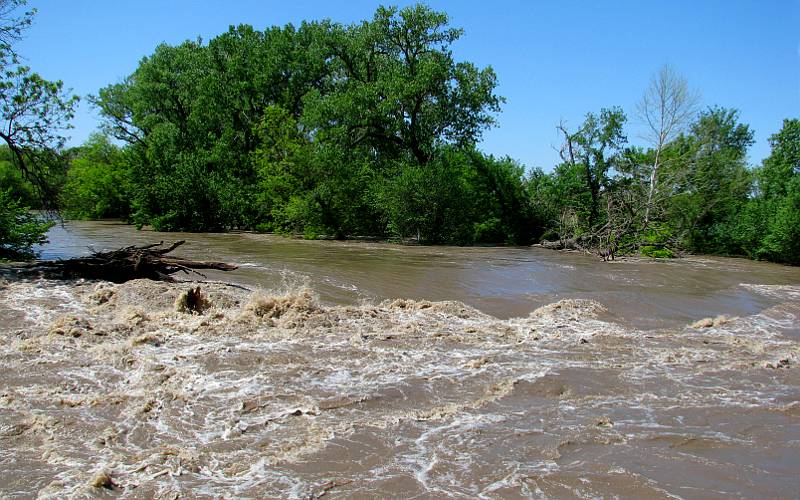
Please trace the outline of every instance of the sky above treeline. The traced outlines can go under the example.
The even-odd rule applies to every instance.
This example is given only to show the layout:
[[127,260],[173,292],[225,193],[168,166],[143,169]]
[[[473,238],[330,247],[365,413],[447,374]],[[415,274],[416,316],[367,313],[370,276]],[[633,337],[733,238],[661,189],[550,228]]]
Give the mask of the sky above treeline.
[[[559,162],[557,124],[562,120],[574,129],[587,112],[620,105],[629,117],[627,130],[631,144],[641,144],[642,127],[634,111],[649,81],[662,65],[671,64],[701,96],[703,106],[719,105],[740,110],[740,120],[754,129],[756,142],[750,151],[750,164],[759,164],[769,153],[768,137],[779,130],[784,118],[800,118],[800,0],[767,1],[677,0],[596,2],[590,1],[485,0],[431,1],[425,3],[436,10],[448,12],[453,26],[464,28],[466,34],[452,47],[456,59],[493,67],[499,78],[498,94],[507,98],[496,127],[486,132],[480,147],[487,153],[515,158],[527,166],[550,170]],[[362,0],[309,0],[293,2],[269,0],[206,1],[172,0],[105,1],[101,0],[30,0],[29,5],[38,9],[37,18],[18,49],[28,65],[48,79],[60,79],[78,95],[85,96],[134,72],[141,58],[151,54],[159,43],[175,44],[199,37],[206,41],[226,31],[230,25],[249,24],[257,28],[328,18],[347,24],[370,18],[379,5],[409,6],[410,1],[383,2]],[[80,145],[101,123],[97,112],[84,99],[74,122],[69,145]]]

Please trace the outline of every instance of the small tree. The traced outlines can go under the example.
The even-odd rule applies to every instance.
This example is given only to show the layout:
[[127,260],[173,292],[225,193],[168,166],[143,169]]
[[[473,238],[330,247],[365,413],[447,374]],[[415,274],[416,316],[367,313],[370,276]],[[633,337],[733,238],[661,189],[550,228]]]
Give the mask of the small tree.
[[46,235],[53,222],[44,222],[31,212],[28,207],[24,206],[10,194],[10,190],[0,190],[0,260],[11,259],[27,259],[34,256],[33,246],[47,242]]
[[99,133],[93,133],[81,147],[76,149],[60,195],[60,204],[67,217],[81,219],[118,218],[128,218],[130,213],[130,173],[125,151],[109,141],[108,137]]

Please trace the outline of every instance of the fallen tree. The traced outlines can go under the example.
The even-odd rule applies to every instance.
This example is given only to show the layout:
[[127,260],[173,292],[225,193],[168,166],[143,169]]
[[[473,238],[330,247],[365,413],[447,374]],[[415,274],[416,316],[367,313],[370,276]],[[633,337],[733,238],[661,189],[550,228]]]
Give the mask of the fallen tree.
[[172,275],[178,272],[192,273],[205,277],[198,269],[208,269],[226,271],[237,270],[237,266],[221,262],[205,261],[195,261],[166,255],[185,243],[185,241],[179,241],[166,248],[158,248],[164,246],[163,242],[142,246],[131,246],[107,252],[93,252],[90,256],[60,260],[40,261],[18,267],[18,272],[25,274],[37,274],[48,278],[69,279],[83,278],[88,279],[100,279],[120,283],[135,279],[147,279],[172,282],[176,281]]

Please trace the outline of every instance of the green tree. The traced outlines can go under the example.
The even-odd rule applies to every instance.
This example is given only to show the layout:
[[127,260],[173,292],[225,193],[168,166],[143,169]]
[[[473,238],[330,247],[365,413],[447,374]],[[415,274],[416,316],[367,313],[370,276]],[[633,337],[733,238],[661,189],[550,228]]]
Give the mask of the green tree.
[[24,177],[22,172],[14,165],[11,151],[5,146],[0,146],[0,186],[10,190],[10,193],[13,198],[20,201],[23,205],[35,208],[41,208],[41,201],[37,194],[36,188]]
[[29,208],[20,201],[29,194],[24,192],[29,185],[35,189],[40,206],[55,208],[57,185],[63,177],[64,161],[60,155],[65,139],[62,132],[68,128],[78,97],[65,94],[61,81],[51,82],[32,72],[29,67],[20,64],[14,46],[31,24],[36,10],[30,10],[17,15],[18,9],[25,6],[25,0],[0,0],[0,137],[6,145],[4,159],[20,172],[25,182],[14,182],[14,195],[5,183],[0,191],[0,257],[31,257],[33,245],[43,243],[50,224],[29,213]]
[[397,172],[375,187],[374,208],[386,219],[388,233],[402,240],[413,239],[423,243],[444,243],[457,244],[490,243],[527,244],[541,232],[541,223],[535,216],[522,166],[509,158],[497,159],[474,150],[450,146],[440,148],[425,166],[409,160],[393,165]]
[[580,193],[585,195],[586,200],[578,210],[587,212],[587,230],[592,230],[600,223],[602,190],[607,187],[610,171],[627,140],[623,130],[626,117],[621,108],[608,108],[600,110],[599,115],[588,113],[581,127],[573,132],[569,132],[563,123],[558,128],[565,138],[560,153],[565,165],[559,172],[572,177],[574,181],[580,178],[583,185]]
[[248,26],[234,27],[205,45],[200,41],[188,41],[178,46],[160,45],[151,56],[144,58],[135,72],[122,82],[102,89],[93,100],[105,118],[107,132],[127,143],[136,159],[132,164],[131,178],[134,186],[134,221],[165,230],[218,230],[233,227],[253,227],[257,215],[251,207],[255,207],[257,176],[250,155],[258,146],[258,125],[269,106],[280,106],[296,117],[300,111],[306,87],[319,83],[324,59],[312,45],[320,43],[313,35],[320,32],[316,24],[304,24],[298,31],[290,25],[259,32]]
[[395,166],[397,174],[390,176],[380,188],[376,197],[377,207],[386,217],[389,232],[402,240],[411,238],[421,243],[431,244],[448,243],[471,243],[473,238],[472,221],[474,217],[474,209],[464,169],[468,167],[468,161],[460,151],[444,150],[425,166],[412,162],[398,162]]
[[259,205],[259,229],[283,232],[303,232],[305,217],[297,217],[300,201],[307,192],[313,189],[316,176],[312,171],[313,163],[311,144],[301,132],[295,119],[289,112],[278,105],[267,108],[256,130],[260,146],[252,153],[252,159],[259,181],[257,200]]
[[[106,119],[106,132],[125,142],[131,157],[134,221],[167,230],[216,230],[239,226],[313,235],[386,234],[386,215],[374,204],[375,187],[404,176],[404,168],[428,165],[442,147],[453,145],[469,151],[486,127],[490,126],[502,100],[493,94],[497,79],[490,68],[480,70],[470,63],[455,61],[449,48],[462,31],[447,26],[447,16],[420,5],[403,9],[379,8],[372,20],[346,27],[326,21],[257,30],[245,25],[233,28],[207,43],[189,41],[177,46],[159,45],[124,82],[103,88],[93,100]],[[491,171],[498,186],[503,186],[503,228],[517,227],[508,212],[514,210],[513,191],[500,172]]]
[[770,137],[771,153],[764,161],[758,176],[758,186],[761,196],[765,199],[773,199],[785,196],[790,192],[789,181],[800,173],[800,119],[785,119],[780,131]]
[[128,218],[131,209],[130,202],[131,193],[130,182],[130,172],[125,151],[111,142],[106,135],[95,133],[80,147],[71,161],[65,182],[60,195],[61,206],[68,217],[83,219],[116,218]]
[[800,119],[785,119],[781,130],[770,138],[771,154],[765,159],[761,168],[756,171],[757,187],[755,195],[748,203],[745,212],[747,216],[740,224],[738,233],[745,242],[751,256],[785,263],[800,264]]
[[329,25],[328,48],[330,52],[329,87],[327,92],[313,91],[307,98],[306,123],[347,148],[363,147],[387,158],[406,156],[422,166],[432,159],[437,145],[454,144],[465,146],[474,144],[484,129],[494,123],[493,113],[498,112],[502,99],[495,95],[496,77],[491,68],[479,69],[469,62],[455,62],[449,46],[462,35],[462,30],[449,27],[447,15],[421,5],[401,9],[380,7],[371,21],[345,27],[337,24]]
[[753,133],[747,125],[738,123],[738,111],[715,107],[703,112],[691,126],[689,134],[678,139],[674,145],[686,160],[682,178],[676,188],[680,194],[673,198],[670,217],[677,223],[676,229],[684,236],[687,247],[693,251],[709,253],[742,254],[745,250],[736,242],[735,225],[747,202],[751,187],[751,177],[746,164],[747,149],[753,142]]
[[21,38],[25,30],[30,26],[36,11],[31,10],[15,17],[16,10],[25,5],[26,0],[0,0],[0,18],[4,22],[0,28],[0,115],[0,136],[10,151],[12,163],[37,190],[42,204],[55,209],[57,188],[51,180],[63,175],[64,162],[60,153],[65,141],[64,132],[68,129],[78,97],[68,95],[63,88],[63,82],[46,80],[26,66],[21,64],[12,44]]

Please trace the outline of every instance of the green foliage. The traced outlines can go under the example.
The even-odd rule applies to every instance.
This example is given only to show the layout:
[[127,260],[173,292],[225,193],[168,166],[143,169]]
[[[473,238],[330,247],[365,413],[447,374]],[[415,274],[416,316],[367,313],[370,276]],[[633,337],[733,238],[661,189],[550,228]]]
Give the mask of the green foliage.
[[[399,9],[380,7],[369,20],[345,26],[328,20],[258,30],[242,24],[210,40],[158,45],[123,82],[103,88],[93,100],[105,118],[104,131],[126,145],[121,149],[95,138],[75,154],[62,199],[71,214],[82,217],[121,216],[161,230],[215,231],[239,227],[312,238],[374,236],[430,243],[493,243],[524,244],[546,238],[576,238],[608,255],[615,252],[670,257],[685,251],[732,254],[797,263],[799,121],[790,119],[772,139],[773,152],[761,168],[750,171],[745,157],[754,135],[735,110],[714,107],[700,113],[687,130],[695,108],[685,80],[663,71],[645,108],[656,137],[653,149],[627,147],[624,111],[615,107],[588,114],[576,130],[558,126],[564,140],[560,163],[550,175],[534,168],[528,173],[514,160],[484,155],[475,148],[484,130],[493,125],[503,99],[495,94],[497,80],[493,70],[455,59],[451,48],[464,32],[449,25],[448,16],[420,4]],[[39,83],[56,107],[61,87]]]
[[679,209],[672,211],[682,218],[682,227],[686,232],[686,246],[693,251],[708,253],[741,254],[743,250],[737,245],[733,227],[748,198],[751,187],[751,176],[746,167],[746,150],[753,142],[753,134],[747,125],[737,123],[738,111],[719,108],[712,108],[701,114],[692,126],[690,135],[679,139],[679,147],[688,150],[685,175],[677,188],[682,192]]
[[[783,129],[771,138],[772,152],[761,168],[751,171],[746,166],[746,151],[753,142],[753,133],[747,125],[741,124],[736,110],[714,107],[700,113],[687,132],[677,137],[658,151],[633,148],[622,150],[624,114],[607,111],[597,116],[591,114],[576,132],[568,133],[563,126],[559,127],[565,138],[562,156],[566,160],[549,175],[534,171],[527,186],[534,212],[545,227],[547,239],[586,236],[595,247],[613,249],[619,253],[634,252],[653,257],[671,257],[682,251],[746,256],[796,264],[800,262],[800,127],[800,120],[785,120]],[[658,153],[659,171],[654,197],[648,199],[652,168]]]
[[301,132],[295,119],[287,110],[278,106],[268,107],[256,131],[261,143],[251,156],[258,179],[258,215],[263,228],[279,232],[296,232],[301,228],[306,217],[301,214],[309,214],[307,208],[300,210],[302,195],[311,188],[315,177],[310,171],[313,159],[310,145]]
[[128,219],[131,210],[130,203],[131,190],[130,183],[130,170],[123,150],[110,142],[106,136],[99,134],[93,134],[82,147],[78,149],[70,164],[65,183],[62,189],[60,199],[62,208],[68,217],[82,219],[119,218]]
[[674,258],[675,254],[671,250],[667,248],[663,248],[655,246],[646,245],[646,246],[641,247],[641,255],[643,256],[655,258]]
[[754,257],[792,264],[800,264],[800,119],[786,119],[781,130],[770,138],[772,149],[770,156],[764,160],[762,167],[755,172],[757,180],[757,195],[748,202],[739,226],[739,238],[748,245],[749,254]]
[[609,181],[608,174],[627,139],[623,131],[626,116],[620,108],[603,108],[598,116],[589,112],[581,126],[576,132],[568,132],[563,126],[559,127],[565,137],[565,144],[560,153],[564,162],[562,170],[569,190],[575,203],[572,208],[578,213],[586,213],[587,229],[591,229],[601,222],[601,191],[607,188]]
[[[2,0],[0,4],[0,138],[5,144],[7,153],[2,156],[17,170],[28,185],[33,187],[38,199],[36,204],[50,208],[56,205],[57,192],[63,177],[65,163],[60,153],[65,141],[63,131],[68,128],[79,97],[69,95],[64,91],[62,82],[46,80],[26,66],[20,64],[20,59],[14,48],[14,44],[22,39],[23,33],[31,25],[36,9],[29,10],[18,15],[17,10],[27,4],[26,0]],[[30,194],[25,183],[14,182],[15,193],[29,199]]]
[[[64,91],[62,82],[46,80],[26,66],[19,65],[10,44],[2,39],[0,34],[0,119],[0,137],[10,152],[10,161],[22,174],[26,181],[36,188],[41,204],[51,207],[55,206],[60,182],[63,178],[65,163],[60,151],[65,141],[63,133],[68,127],[78,100],[78,96],[70,96]],[[30,13],[24,22],[25,26],[30,24]],[[23,25],[16,28],[17,37],[21,32]],[[11,2],[12,5],[21,5],[25,2]],[[0,28],[0,33],[9,27]]]
[[0,190],[0,259],[28,259],[34,257],[33,246],[47,242],[46,233],[53,224],[51,222],[43,221],[40,217],[30,212],[28,207],[23,205],[13,197],[10,190]]
[[779,200],[773,215],[767,226],[767,232],[762,244],[759,255],[774,261],[800,265],[800,177],[796,173],[787,185],[786,195]]
[[758,174],[758,186],[762,199],[778,199],[790,193],[789,181],[800,174],[800,119],[786,119],[783,123],[782,129],[770,138],[771,150],[770,156],[764,160],[763,165]]
[[516,244],[528,243],[538,229],[524,181],[523,168],[509,159],[498,160],[475,151],[452,147],[440,148],[426,165],[400,164],[395,167],[397,173],[386,180],[378,189],[375,196],[375,209],[385,215],[388,233],[402,240],[415,239],[423,243],[447,243],[462,244],[502,242]]
[[435,147],[442,144],[473,145],[484,129],[494,123],[492,113],[497,112],[502,99],[493,94],[497,79],[491,68],[479,69],[467,62],[455,62],[448,47],[462,35],[462,30],[448,27],[448,16],[421,5],[417,5],[401,9],[379,7],[371,21],[349,26],[327,23],[328,53],[328,84],[325,89],[317,89],[307,95],[304,120],[309,126],[322,131],[329,140],[349,148],[366,148],[388,158],[411,157],[417,164],[426,164],[433,156]]
[[415,165],[400,165],[398,174],[388,180],[377,195],[378,207],[384,212],[389,232],[402,240],[415,237],[420,243],[465,243],[471,236],[471,226],[468,213],[467,190],[460,164],[444,157],[440,157],[425,166]]
[[24,176],[22,172],[15,166],[11,157],[11,151],[6,147],[0,147],[0,186],[10,190],[11,197],[18,200],[24,205],[34,208],[41,208],[40,201],[37,196],[36,189]]
[[[163,230],[219,230],[241,227],[309,236],[388,235],[434,242],[527,241],[532,228],[528,201],[521,178],[522,167],[505,160],[487,159],[472,151],[483,130],[492,125],[502,99],[494,94],[497,80],[491,68],[480,69],[469,63],[455,61],[449,48],[462,31],[448,26],[448,16],[419,5],[401,9],[380,7],[371,20],[347,26],[328,21],[273,27],[262,32],[245,25],[233,28],[207,43],[189,41],[177,46],[159,45],[124,82],[102,89],[93,100],[106,119],[105,131],[127,144],[132,213],[134,222]],[[483,196],[481,189],[495,190]]]

